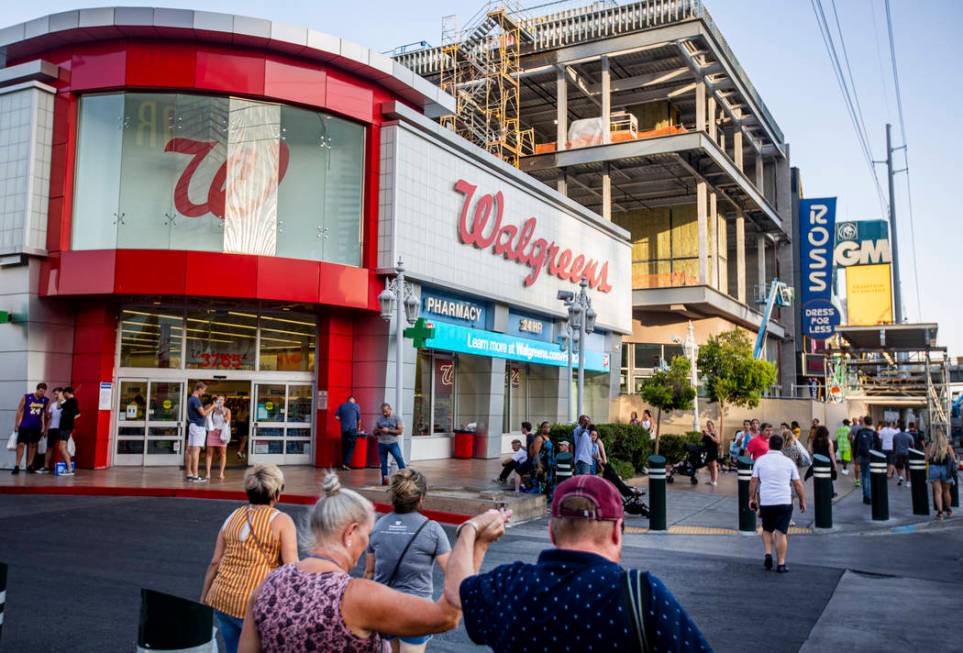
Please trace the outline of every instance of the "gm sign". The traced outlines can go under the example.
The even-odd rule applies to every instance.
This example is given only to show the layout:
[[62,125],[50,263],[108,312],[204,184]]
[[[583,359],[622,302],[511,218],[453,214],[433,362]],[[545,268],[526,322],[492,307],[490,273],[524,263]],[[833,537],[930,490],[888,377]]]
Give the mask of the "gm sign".
[[839,313],[832,303],[832,279],[834,244],[836,198],[800,199],[799,211],[802,282],[801,314],[803,335],[816,339],[825,339],[831,336],[840,319]]
[[857,265],[872,265],[892,262],[892,258],[888,230],[888,222],[884,220],[865,220],[838,223],[835,231],[836,235],[834,253],[834,262],[837,267],[847,267]]

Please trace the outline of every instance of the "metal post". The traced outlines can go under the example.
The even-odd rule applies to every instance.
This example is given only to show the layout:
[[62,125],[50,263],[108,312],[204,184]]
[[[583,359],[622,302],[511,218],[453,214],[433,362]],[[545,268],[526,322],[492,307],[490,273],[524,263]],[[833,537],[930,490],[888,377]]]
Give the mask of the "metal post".
[[666,473],[665,469],[666,459],[660,455],[653,455],[648,458],[648,469],[650,506],[649,525],[649,531],[667,531],[666,512]]
[[[399,421],[404,423],[402,383],[403,383],[403,351],[404,339],[403,335],[404,327],[405,275],[401,260],[399,260],[397,269],[396,286],[396,374],[395,413]],[[402,453],[405,460],[410,460],[411,434],[410,427],[402,432]]]
[[576,419],[573,413],[571,398],[571,393],[573,382],[573,350],[575,346],[574,335],[574,331],[571,327],[570,321],[567,326],[569,338],[567,373],[568,384],[566,390],[567,412],[569,423],[574,423]]
[[584,372],[584,363],[586,339],[586,318],[584,306],[583,309],[579,329],[579,335],[578,339],[579,343],[578,360],[577,387],[577,416],[581,416],[583,413]]
[[210,650],[215,641],[214,612],[211,607],[183,598],[148,589],[142,589],[136,653],[161,650],[169,653]]
[[698,349],[694,334],[694,328],[691,319],[688,323],[686,343],[687,352],[690,362],[690,382],[692,386],[696,391],[693,401],[693,431],[698,432],[701,430],[698,400],[698,378],[697,363]]
[[872,520],[877,521],[885,521],[889,519],[889,515],[886,454],[875,450],[870,450],[870,459],[871,496],[872,512]]
[[813,454],[814,466],[814,492],[815,528],[831,529],[833,525],[832,512],[832,498],[833,494],[832,481],[832,461],[826,456],[819,454]]
[[928,516],[930,513],[927,489],[925,453],[916,449],[911,448],[909,451],[909,460],[908,460],[913,512],[914,515],[921,515]]
[[895,323],[900,324],[903,320],[899,267],[898,236],[896,222],[894,181],[895,173],[893,166],[893,151],[891,133],[891,123],[886,123],[886,144],[887,156],[886,161],[888,182],[889,204],[889,220],[891,245],[892,249]]
[[750,488],[752,473],[753,462],[751,458],[747,456],[742,456],[737,459],[738,477],[738,517],[739,531],[742,533],[750,533],[754,534],[756,531],[756,512],[749,507],[750,499]]

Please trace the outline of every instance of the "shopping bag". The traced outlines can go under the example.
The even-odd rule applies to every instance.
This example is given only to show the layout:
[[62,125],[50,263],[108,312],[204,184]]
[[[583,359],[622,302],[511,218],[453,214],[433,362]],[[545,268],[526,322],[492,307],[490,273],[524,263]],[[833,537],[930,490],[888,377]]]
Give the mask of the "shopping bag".
[[47,450],[47,436],[42,436],[37,446],[37,454],[41,455],[45,455]]
[[72,457],[74,457],[76,453],[76,447],[74,439],[71,434],[68,440],[67,445],[67,453]]
[[9,437],[6,448],[10,451],[16,451],[17,445],[18,434],[16,430],[14,430]]
[[222,442],[226,443],[230,442],[231,438],[230,423],[226,421],[220,431],[220,438]]

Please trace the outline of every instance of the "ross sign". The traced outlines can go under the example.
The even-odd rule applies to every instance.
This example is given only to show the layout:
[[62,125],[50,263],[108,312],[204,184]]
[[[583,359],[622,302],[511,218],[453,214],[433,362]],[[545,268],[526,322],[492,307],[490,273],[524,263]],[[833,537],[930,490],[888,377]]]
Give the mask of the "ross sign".
[[101,382],[99,387],[98,410],[111,410],[112,406],[112,382]]
[[454,190],[464,196],[459,218],[457,231],[460,242],[482,250],[490,249],[493,254],[529,268],[529,274],[523,278],[523,286],[528,287],[535,283],[544,269],[550,275],[577,285],[584,276],[588,280],[589,288],[602,293],[609,293],[613,289],[608,280],[609,263],[605,260],[597,260],[543,237],[535,238],[538,221],[536,217],[529,217],[520,225],[502,222],[506,202],[502,192],[481,194],[475,202],[470,220],[469,211],[477,186],[459,178],[454,185]]
[[421,297],[422,312],[440,320],[480,328],[486,328],[486,304],[432,289],[423,289]]
[[892,257],[889,238],[889,226],[887,220],[867,220],[863,221],[852,221],[837,223],[835,231],[834,263],[838,267],[887,263],[892,263]]
[[802,199],[799,204],[802,299],[801,310],[803,335],[815,339],[825,339],[831,336],[840,321],[839,312],[832,303],[832,254],[833,250],[836,198]]
[[[504,334],[469,328],[447,323],[434,323],[434,336],[426,339],[425,347],[461,353],[563,367],[568,365],[568,353],[561,350],[560,345]],[[585,353],[585,369],[591,371],[609,372],[610,368],[610,355],[606,352],[587,349]]]
[[862,265],[849,267],[846,272],[847,306],[847,324],[854,326],[869,326],[893,323],[891,268],[890,264]]

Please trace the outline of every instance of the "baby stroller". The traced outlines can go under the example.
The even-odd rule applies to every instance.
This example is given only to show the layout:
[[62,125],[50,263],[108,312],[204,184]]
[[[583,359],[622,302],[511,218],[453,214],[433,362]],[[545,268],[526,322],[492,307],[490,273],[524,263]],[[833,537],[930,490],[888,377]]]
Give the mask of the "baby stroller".
[[685,476],[689,476],[691,484],[694,485],[698,483],[697,476],[697,471],[706,466],[706,459],[707,455],[703,447],[698,444],[685,444],[686,457],[680,462],[667,468],[667,475],[666,479],[667,483],[674,483],[674,474],[679,474]]
[[649,517],[649,509],[646,503],[640,498],[646,493],[642,490],[628,485],[620,478],[611,465],[605,464],[603,468],[602,476],[614,485],[621,495],[624,509],[627,514]]

